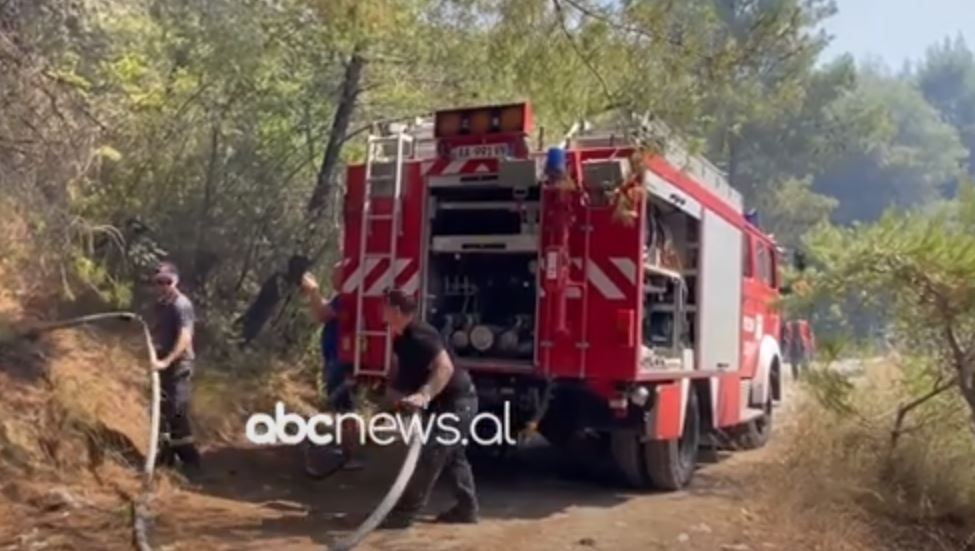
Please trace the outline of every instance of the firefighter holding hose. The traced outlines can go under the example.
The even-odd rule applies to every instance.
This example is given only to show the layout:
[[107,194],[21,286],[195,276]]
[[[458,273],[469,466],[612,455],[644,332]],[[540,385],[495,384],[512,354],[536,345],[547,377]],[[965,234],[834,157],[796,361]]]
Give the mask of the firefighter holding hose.
[[164,423],[161,429],[159,463],[170,467],[178,457],[187,474],[197,474],[200,468],[200,455],[194,443],[189,416],[189,409],[195,354],[193,344],[195,316],[193,302],[178,288],[179,274],[175,265],[166,261],[159,265],[153,276],[153,284],[157,297],[153,310],[152,336],[155,354],[152,367],[160,372],[161,394],[160,407]]
[[454,365],[437,330],[416,317],[417,304],[409,295],[399,290],[393,290],[386,293],[383,315],[395,338],[393,348],[395,355],[394,370],[389,379],[391,394],[401,408],[410,411],[424,410],[433,415],[450,415],[453,419],[452,424],[459,434],[446,435],[440,422],[434,422],[428,441],[424,442],[418,465],[401,498],[383,524],[383,528],[400,529],[409,527],[426,504],[434,485],[445,469],[456,501],[455,506],[436,517],[438,523],[477,523],[478,507],[474,479],[465,448],[477,410],[477,395],[471,378],[465,370]]

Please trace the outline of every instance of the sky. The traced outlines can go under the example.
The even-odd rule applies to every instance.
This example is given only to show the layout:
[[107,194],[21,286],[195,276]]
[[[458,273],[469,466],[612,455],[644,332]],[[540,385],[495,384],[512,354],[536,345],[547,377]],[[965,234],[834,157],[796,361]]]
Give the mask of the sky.
[[859,61],[868,57],[880,57],[893,69],[898,69],[907,61],[921,59],[928,46],[949,36],[953,37],[960,33],[964,36],[969,47],[975,48],[975,0],[835,0],[840,12],[825,23],[825,30],[834,37],[831,45],[824,55],[824,61],[846,53],[852,53]]

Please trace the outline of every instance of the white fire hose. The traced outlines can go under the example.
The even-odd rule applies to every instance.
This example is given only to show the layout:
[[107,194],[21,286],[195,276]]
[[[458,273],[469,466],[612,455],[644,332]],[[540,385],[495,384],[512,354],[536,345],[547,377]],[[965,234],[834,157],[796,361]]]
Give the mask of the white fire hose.
[[[150,503],[152,498],[153,482],[159,437],[161,392],[159,373],[154,368],[155,353],[149,328],[143,317],[131,312],[110,312],[90,315],[38,325],[23,333],[22,337],[32,338],[42,333],[110,320],[135,321],[142,327],[148,356],[151,385],[150,419],[147,450],[143,471],[141,495],[133,503],[133,541],[139,551],[152,551],[148,532],[151,515]],[[416,468],[422,447],[422,440],[419,434],[412,434],[407,453],[396,479],[378,506],[364,522],[351,534],[328,547],[328,551],[350,551],[382,523],[403,494]]]
[[155,351],[149,329],[143,317],[131,312],[110,312],[90,315],[38,325],[30,329],[20,336],[31,338],[43,333],[109,320],[135,321],[139,323],[143,330],[149,363],[151,390],[150,418],[147,451],[143,471],[141,495],[133,503],[133,537],[135,546],[141,551],[152,551],[148,533],[148,526],[151,513],[150,508],[153,486],[153,480],[158,444],[160,420],[160,406],[161,394],[159,373],[154,369]]
[[367,519],[350,535],[341,539],[327,547],[327,551],[349,551],[355,547],[382,523],[403,494],[415,470],[422,447],[422,440],[419,434],[415,434],[411,430],[411,439],[405,459],[394,482],[383,499]]

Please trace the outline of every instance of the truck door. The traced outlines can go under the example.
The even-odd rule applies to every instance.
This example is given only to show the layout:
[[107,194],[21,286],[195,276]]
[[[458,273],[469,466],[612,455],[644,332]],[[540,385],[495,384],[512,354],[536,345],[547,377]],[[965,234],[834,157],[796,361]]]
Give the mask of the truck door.
[[749,251],[746,257],[751,263],[747,270],[743,283],[742,350],[742,364],[741,373],[744,378],[752,377],[757,372],[761,342],[765,335],[772,334],[778,340],[778,315],[774,308],[777,295],[777,267],[775,263],[774,250],[769,244],[755,236],[745,233],[745,243]]

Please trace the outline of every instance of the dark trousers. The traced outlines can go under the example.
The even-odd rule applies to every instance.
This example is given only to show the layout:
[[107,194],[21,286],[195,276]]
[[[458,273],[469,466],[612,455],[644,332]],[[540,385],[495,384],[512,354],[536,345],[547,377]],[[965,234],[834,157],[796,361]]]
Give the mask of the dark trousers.
[[456,501],[456,506],[460,511],[477,513],[478,509],[473,473],[466,455],[466,448],[462,440],[470,438],[472,420],[477,414],[478,403],[476,395],[459,399],[442,413],[449,413],[457,416],[444,422],[450,426],[456,427],[461,434],[460,440],[455,434],[441,430],[435,420],[430,434],[430,438],[424,445],[415,471],[404,493],[394,510],[394,514],[413,516],[421,511],[426,505],[434,486],[442,474],[446,474]]
[[189,407],[191,391],[192,367],[184,363],[171,366],[161,373],[161,415],[159,464],[171,466],[177,456],[184,465],[199,466],[200,457],[194,443],[189,415]]
[[324,368],[324,372],[326,392],[326,407],[338,412],[348,412],[353,410],[354,406],[352,398],[352,390],[348,376],[352,373],[353,369],[352,365],[340,363],[337,358],[327,360]]

